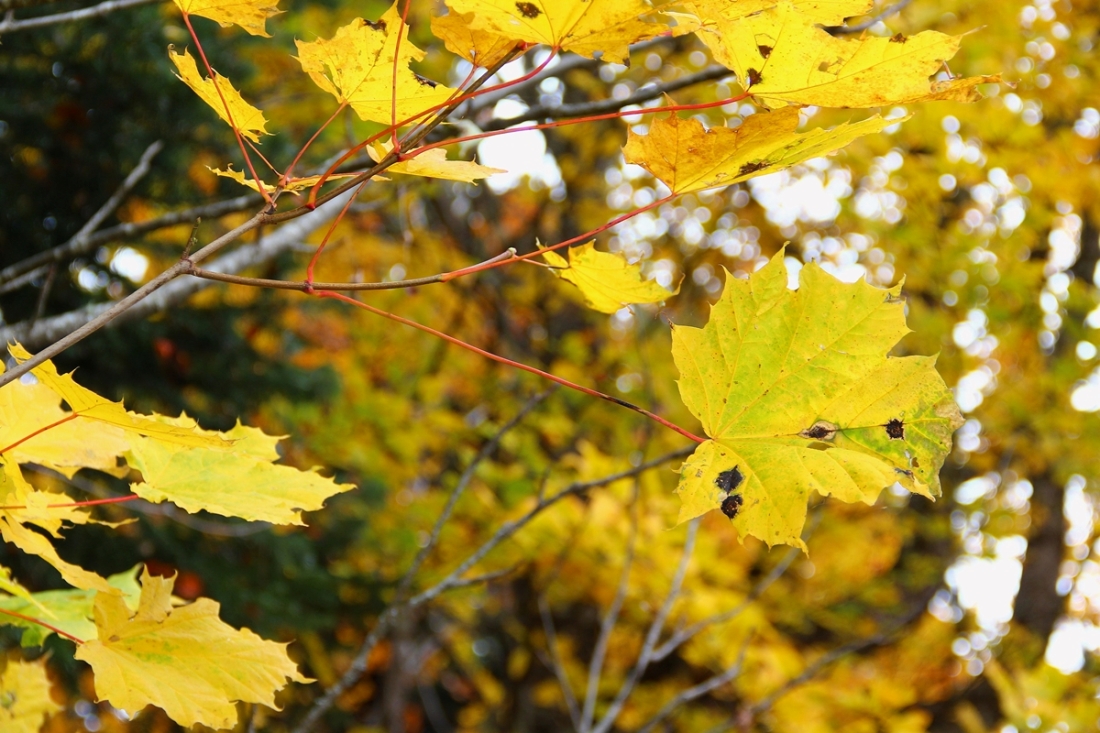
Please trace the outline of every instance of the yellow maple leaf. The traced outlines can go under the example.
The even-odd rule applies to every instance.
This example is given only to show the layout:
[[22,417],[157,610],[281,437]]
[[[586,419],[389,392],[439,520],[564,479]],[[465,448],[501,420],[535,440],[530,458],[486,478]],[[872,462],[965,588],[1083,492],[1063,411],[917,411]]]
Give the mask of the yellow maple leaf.
[[169,57],[180,73],[176,76],[186,84],[225,121],[242,135],[253,141],[259,143],[259,134],[268,134],[265,127],[267,123],[261,110],[247,103],[226,77],[215,73],[214,79],[206,78],[201,75],[193,58],[186,49],[182,55],[177,53],[169,46]]
[[13,660],[9,661],[0,676],[0,729],[7,733],[37,733],[42,727],[45,718],[63,708],[50,697],[50,684],[45,665],[45,658],[32,662]]
[[896,483],[930,498],[940,494],[938,472],[951,446],[951,434],[963,421],[953,398],[934,367],[935,356],[886,357],[888,353],[907,332],[900,285],[886,291],[863,282],[844,284],[813,263],[801,268],[799,290],[789,290],[782,250],[763,268],[742,281],[726,273],[726,287],[704,328],[675,327],[672,354],[681,375],[679,386],[684,403],[701,422],[708,439],[683,464],[678,492],[682,501],[681,522],[720,507],[740,533],[756,536],[769,544],[783,543],[805,548],[800,538],[810,491],[849,502],[873,503],[883,489]]
[[32,462],[50,468],[70,478],[78,469],[86,467],[108,472],[116,472],[117,458],[130,446],[123,431],[115,426],[105,425],[91,432],[77,420],[65,420],[73,414],[60,409],[61,397],[40,382],[29,383],[17,381],[0,388],[0,451],[17,463]]
[[191,513],[202,510],[222,515],[280,524],[304,524],[300,512],[320,509],[330,496],[353,489],[354,485],[337,483],[314,472],[270,463],[279,457],[274,447],[279,438],[265,435],[260,430],[239,425],[226,433],[199,431],[223,439],[230,447],[224,449],[174,445],[153,439],[134,439],[126,462],[141,472],[143,481],[130,486],[134,493],[151,502],[170,501]]
[[598,53],[602,61],[624,63],[629,59],[629,45],[669,32],[669,26],[642,21],[641,17],[653,13],[653,8],[642,0],[533,0],[518,2],[514,0],[447,0],[447,4],[454,13],[472,14],[471,27],[523,42],[543,44],[594,59]]
[[[437,105],[443,104],[454,94],[454,90],[421,77],[413,72],[408,64],[423,59],[424,52],[412,44],[408,37],[408,27],[403,25],[395,3],[378,21],[372,22],[360,18],[337,30],[333,38],[310,42],[296,41],[300,64],[318,86],[335,96],[338,101],[348,103],[362,119],[387,124],[391,122],[393,100],[396,96],[396,118],[400,121]],[[393,84],[395,62],[397,66],[396,89]],[[398,50],[399,29],[401,42]]]
[[929,30],[910,37],[835,37],[816,25],[821,21],[801,11],[799,5],[784,1],[753,15],[727,19],[713,2],[697,4],[706,18],[700,21],[699,37],[710,47],[715,60],[733,70],[756,99],[772,107],[794,104],[845,108],[868,107],[936,100],[971,101],[980,98],[976,85],[1000,80],[995,76],[933,82],[928,78],[942,69],[942,63],[956,54],[961,38]]
[[476,66],[487,68],[492,67],[512,54],[518,44],[517,40],[489,31],[472,28],[473,14],[463,14],[452,12],[442,16],[433,16],[431,20],[432,33],[443,42],[447,49]]
[[[83,418],[113,426],[133,435],[150,437],[176,445],[219,447],[231,447],[231,442],[217,434],[202,431],[192,422],[185,424],[174,424],[126,411],[122,404],[113,402],[77,384],[70,374],[60,375],[52,361],[47,361],[32,369],[33,373],[41,383],[67,402],[72,412]],[[20,344],[11,344],[8,348],[13,357],[22,362],[31,356]]]
[[[207,168],[213,173],[218,176],[231,178],[240,184],[259,192],[259,187],[254,179],[246,179],[244,172],[233,170],[231,163],[224,171],[217,168]],[[314,175],[305,177],[289,179],[283,189],[294,194],[313,186],[322,179],[320,175]],[[327,177],[326,181],[332,181],[354,177],[357,174],[332,174]],[[269,193],[273,193],[278,190],[278,186],[264,183],[265,190]]]
[[186,14],[199,16],[214,20],[223,26],[238,25],[252,35],[270,37],[266,30],[266,19],[282,13],[277,7],[278,1],[270,5],[267,0],[174,0],[175,4]]
[[860,136],[878,131],[905,118],[885,119],[877,116],[855,123],[846,123],[829,130],[817,129],[804,133],[795,132],[800,117],[795,107],[749,115],[739,127],[706,129],[696,120],[675,117],[654,120],[647,135],[639,135],[631,131],[623,151],[627,162],[640,165],[662,181],[675,193],[679,194],[727,185],[792,166],[800,162],[836,151]]
[[234,726],[237,716],[235,702],[240,701],[275,707],[274,693],[289,681],[309,682],[286,655],[285,644],[266,641],[247,629],[235,629],[218,619],[219,603],[204,598],[174,609],[170,598],[175,578],[156,578],[145,571],[142,577],[142,592],[137,612],[132,612],[121,597],[97,593],[94,611],[98,639],[87,641],[77,649],[75,656],[93,667],[97,697],[133,714],[151,703],[161,708],[177,723],[185,727],[201,724],[220,729]]
[[629,264],[623,254],[598,252],[593,241],[569,250],[569,262],[555,251],[543,251],[542,256],[553,268],[554,274],[579,288],[589,306],[595,310],[605,313],[613,313],[629,304],[661,302],[679,292],[679,283],[671,292],[654,281],[643,279],[639,264]]
[[[439,179],[467,182],[474,182],[497,173],[505,173],[505,170],[483,166],[471,161],[448,160],[444,148],[434,148],[419,154],[413,151],[414,156],[390,166],[386,171]],[[376,162],[380,161],[392,150],[392,145],[377,140],[368,150],[370,157]]]

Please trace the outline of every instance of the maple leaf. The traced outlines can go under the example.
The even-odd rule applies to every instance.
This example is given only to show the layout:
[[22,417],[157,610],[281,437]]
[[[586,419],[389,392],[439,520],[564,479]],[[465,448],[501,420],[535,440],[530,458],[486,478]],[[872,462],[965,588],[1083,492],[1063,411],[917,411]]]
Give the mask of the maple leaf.
[[78,647],[75,656],[93,667],[97,697],[133,714],[151,703],[161,708],[176,722],[185,727],[200,723],[217,729],[232,727],[237,720],[235,701],[252,702],[275,708],[274,692],[286,685],[286,681],[309,682],[286,655],[285,645],[264,640],[247,629],[235,629],[218,619],[219,604],[205,597],[185,606],[173,608],[170,595],[176,578],[152,577],[146,568],[141,578],[142,588],[137,612],[132,611],[121,597],[101,593],[95,598],[94,613],[98,637]]
[[226,433],[199,431],[223,438],[230,447],[224,449],[175,445],[152,439],[135,439],[126,457],[129,464],[141,472],[144,481],[131,485],[132,492],[151,502],[170,501],[191,513],[202,510],[222,515],[280,524],[304,524],[300,512],[320,509],[328,497],[355,488],[349,484],[339,484],[314,472],[270,463],[279,456],[274,446],[280,438],[264,435],[260,430],[239,425]]
[[[388,9],[378,21],[372,22],[359,18],[338,30],[332,39],[309,42],[296,41],[300,64],[318,86],[335,96],[338,101],[349,104],[362,119],[387,124],[391,122],[396,97],[396,118],[400,121],[435,106],[443,104],[455,94],[454,90],[423,78],[412,71],[408,64],[422,59],[425,54],[408,40],[408,26],[403,24],[396,4]],[[397,64],[396,87],[394,89],[394,68]],[[399,29],[401,42],[398,50]]]
[[552,267],[555,275],[579,288],[588,306],[603,313],[614,313],[628,304],[661,302],[679,292],[679,284],[671,292],[655,282],[643,279],[640,266],[629,264],[623,254],[598,252],[593,241],[569,250],[569,262],[555,251],[543,251],[542,256]]
[[42,727],[45,718],[63,708],[50,697],[50,685],[45,665],[45,657],[34,662],[14,660],[9,661],[0,676],[0,729],[7,733],[37,733]]
[[277,8],[278,1],[269,5],[266,0],[174,0],[175,4],[186,14],[199,16],[214,20],[223,26],[238,25],[252,35],[270,37],[266,30],[266,19],[282,13]]
[[[0,597],[0,609],[11,611],[46,621],[52,626],[83,640],[95,638],[96,628],[93,619],[93,605],[97,591],[84,589],[48,590],[26,595]],[[39,647],[54,632],[38,623],[0,614],[0,624],[10,625],[23,628],[21,647]],[[136,610],[140,593],[137,575],[141,566],[139,565],[107,578],[109,584],[120,591],[123,598],[129,607]]]
[[815,24],[820,22],[793,3],[783,2],[752,15],[728,19],[723,12],[726,4],[711,0],[693,3],[700,17],[698,35],[711,50],[716,61],[735,71],[754,98],[772,107],[794,104],[845,108],[878,106],[935,100],[972,101],[980,98],[976,85],[1000,80],[994,76],[934,82],[929,80],[959,49],[960,38],[928,30],[911,37],[834,37]]
[[516,40],[490,31],[475,29],[472,25],[474,14],[452,12],[442,16],[433,16],[431,20],[432,33],[443,42],[447,49],[476,66],[490,68],[509,57],[520,43]]
[[[259,187],[254,179],[246,179],[243,172],[233,170],[231,163],[225,171],[215,168],[207,168],[213,173],[218,176],[231,178],[240,184],[259,192]],[[283,186],[283,190],[293,193],[312,187],[321,180],[322,175],[315,175],[305,177],[289,179]],[[356,174],[333,174],[326,177],[326,181],[332,181],[355,177]],[[269,194],[279,190],[278,186],[264,183],[264,188]]]
[[641,0],[531,0],[527,1],[505,0],[447,0],[447,4],[455,14],[472,14],[471,27],[523,42],[543,44],[594,59],[598,53],[602,61],[626,64],[631,44],[669,32],[668,26],[641,21],[641,17],[652,13],[654,9]]
[[681,375],[678,386],[686,406],[700,419],[708,439],[683,464],[678,491],[682,501],[680,522],[720,507],[732,518],[739,533],[758,537],[769,544],[785,543],[805,548],[800,538],[810,491],[848,501],[874,502],[883,489],[895,483],[930,498],[940,494],[938,472],[951,444],[951,435],[963,420],[934,364],[935,357],[913,356],[889,358],[886,353],[907,333],[899,285],[886,291],[862,282],[843,284],[812,262],[801,269],[799,289],[789,291],[782,250],[762,269],[743,281],[727,273],[725,289],[704,328],[676,327],[673,331],[673,357]]
[[859,137],[878,131],[905,118],[886,119],[876,116],[854,123],[845,123],[830,130],[817,129],[804,133],[796,133],[799,116],[797,108],[789,107],[778,110],[749,115],[739,127],[706,129],[696,119],[682,119],[675,116],[654,120],[647,135],[639,135],[631,131],[623,151],[626,162],[640,165],[665,183],[676,195],[734,183],[789,167],[806,160],[836,151]]
[[183,54],[175,54],[174,47],[169,46],[169,57],[179,72],[176,77],[186,84],[226,122],[246,138],[258,143],[260,134],[267,134],[265,117],[260,110],[246,102],[226,77],[216,73],[213,79],[202,77],[193,58],[186,49]]
[[[471,161],[447,160],[446,151],[441,148],[434,148],[420,153],[414,152],[409,153],[410,157],[387,167],[386,172],[390,172],[471,183],[498,173],[505,173],[505,170],[484,166]],[[380,162],[392,149],[392,145],[378,141],[368,149],[368,153],[375,162]]]

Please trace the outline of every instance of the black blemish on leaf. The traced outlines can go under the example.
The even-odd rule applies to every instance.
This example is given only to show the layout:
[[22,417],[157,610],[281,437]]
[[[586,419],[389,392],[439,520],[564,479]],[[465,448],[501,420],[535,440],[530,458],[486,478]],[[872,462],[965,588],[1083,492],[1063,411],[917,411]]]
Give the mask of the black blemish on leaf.
[[806,438],[817,441],[832,441],[837,430],[837,426],[827,421],[821,420],[817,420],[813,425],[799,433],[800,437]]
[[912,471],[907,470],[895,467],[894,471],[899,474],[903,475],[913,480],[914,476]]
[[768,45],[758,45],[758,50],[762,58],[768,59],[772,53],[773,47]]
[[900,32],[890,38],[890,43],[897,43],[902,44],[906,43],[908,39]]
[[379,31],[385,32],[387,25],[385,21],[380,19],[381,20],[375,21],[364,20],[365,24],[374,30]]
[[769,167],[770,163],[766,161],[757,161],[744,164],[740,167],[738,174],[740,176],[747,175],[764,169]]
[[886,423],[885,428],[887,434],[890,439],[904,439],[904,422],[898,419],[891,419]]
[[724,499],[720,506],[721,511],[731,520],[735,519],[739,511],[743,504],[743,498],[738,494],[731,494]]
[[749,68],[746,75],[748,84],[750,86],[754,86],[762,82],[762,75],[757,69]]
[[736,490],[743,483],[744,477],[737,466],[733,468],[719,473],[715,481],[716,486],[729,495]]
[[539,17],[541,12],[537,6],[530,2],[516,2],[516,7],[525,18],[532,19]]
[[438,86],[437,82],[433,81],[422,76],[414,72],[414,75],[417,81],[420,85],[429,87],[434,88]]

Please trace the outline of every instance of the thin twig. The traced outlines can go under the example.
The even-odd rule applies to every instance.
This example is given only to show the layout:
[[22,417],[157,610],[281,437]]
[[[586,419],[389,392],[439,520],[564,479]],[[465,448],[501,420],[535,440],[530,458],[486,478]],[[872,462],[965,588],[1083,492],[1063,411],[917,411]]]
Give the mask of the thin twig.
[[639,516],[638,518],[639,480],[635,478],[631,503],[630,520],[630,532],[627,544],[627,551],[615,596],[602,621],[599,634],[593,651],[588,670],[586,694],[580,724],[577,730],[590,728],[593,721],[605,656],[612,632],[618,620],[620,612],[628,590],[630,572],[635,555],[638,534]]
[[575,730],[582,730],[582,720],[576,697],[571,687],[560,656],[556,633],[549,607],[544,596],[540,595],[538,599],[538,605],[546,639],[549,657],[548,664],[554,673],[561,689]]
[[342,693],[355,684],[367,670],[367,664],[372,651],[402,611],[414,608],[431,601],[446,591],[464,586],[472,581],[462,577],[486,555],[521,529],[543,511],[567,497],[583,494],[588,491],[626,478],[630,478],[669,461],[689,455],[696,446],[687,446],[618,473],[590,481],[574,483],[550,497],[541,499],[524,515],[503,525],[470,556],[434,586],[411,598],[402,605],[392,605],[381,616],[358,650],[350,666],[341,679],[314,702],[306,716],[293,728],[293,733],[307,733]]
[[8,33],[44,27],[57,24],[75,22],[104,16],[118,10],[153,3],[157,0],[109,0],[93,7],[62,13],[21,20],[7,19],[0,21],[0,34]]
[[639,729],[639,733],[649,733],[655,727],[666,719],[678,708],[730,682],[739,676],[742,669],[747,650],[754,634],[750,633],[743,644],[735,662],[725,670],[692,687],[682,691],[668,702],[645,724]]
[[661,632],[675,602],[678,598],[694,547],[697,533],[701,518],[697,517],[689,523],[680,561],[666,597],[661,607],[651,623],[637,661],[620,688],[615,698],[595,728],[585,728],[583,733],[607,733],[615,723],[629,697],[652,661],[652,655]]

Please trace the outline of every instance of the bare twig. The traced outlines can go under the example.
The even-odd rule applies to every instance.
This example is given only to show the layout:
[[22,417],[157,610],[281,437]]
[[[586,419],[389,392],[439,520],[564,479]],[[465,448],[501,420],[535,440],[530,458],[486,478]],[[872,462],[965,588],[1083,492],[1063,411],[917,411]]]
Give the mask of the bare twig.
[[694,547],[696,535],[701,519],[697,517],[689,523],[680,562],[663,604],[654,618],[648,630],[637,661],[599,723],[593,728],[585,728],[583,733],[607,733],[615,723],[626,701],[644,674],[653,659],[652,655],[661,632],[675,602],[678,598]]
[[486,555],[525,526],[543,511],[565,498],[582,494],[592,489],[607,485],[626,478],[630,478],[669,461],[687,456],[696,448],[692,445],[666,454],[621,472],[590,481],[574,483],[550,497],[542,498],[524,515],[503,525],[464,561],[434,586],[411,598],[402,605],[392,605],[382,615],[361,646],[348,669],[338,682],[327,690],[323,696],[314,702],[306,716],[293,728],[293,733],[307,733],[342,693],[356,683],[366,671],[370,654],[401,613],[431,601],[446,591],[468,584],[472,579],[462,577]]
[[724,685],[738,677],[742,669],[747,650],[754,634],[750,633],[743,644],[735,662],[725,670],[692,687],[682,691],[663,706],[643,727],[639,729],[639,733],[650,733],[657,725],[665,720],[678,708]]
[[575,730],[582,730],[582,720],[576,697],[571,687],[560,656],[556,633],[549,607],[544,596],[540,595],[538,599],[538,606],[543,625],[549,656],[547,663],[554,673],[561,689]]
[[885,9],[875,16],[861,23],[851,26],[844,26],[830,27],[826,29],[833,35],[841,35],[861,33],[887,18],[898,13],[911,3],[913,0],[900,0],[891,6]]
[[6,18],[0,22],[0,34],[8,33],[44,27],[57,24],[75,22],[104,16],[118,10],[152,3],[157,0],[108,0],[94,7],[22,20],[17,20]]

